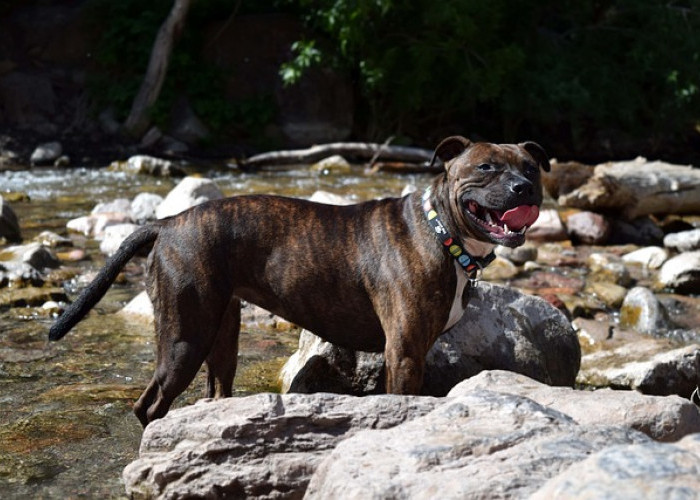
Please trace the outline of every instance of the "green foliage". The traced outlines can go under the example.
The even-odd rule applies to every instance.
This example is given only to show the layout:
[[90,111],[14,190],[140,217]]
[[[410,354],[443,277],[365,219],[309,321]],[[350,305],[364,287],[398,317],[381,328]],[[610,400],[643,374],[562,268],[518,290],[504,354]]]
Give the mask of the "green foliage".
[[[313,36],[296,50],[296,59],[284,66],[282,75],[292,82],[312,63],[322,60],[357,77],[366,104],[365,115],[367,126],[382,135],[405,132],[419,138],[422,131],[453,126],[511,140],[526,134],[551,134],[580,148],[601,130],[623,131],[638,137],[664,137],[687,134],[700,122],[700,6],[696,0],[606,0],[599,2],[573,0],[461,0],[397,2],[390,0],[287,0],[306,13],[305,20]],[[309,59],[306,47],[310,46],[321,51]],[[283,71],[292,68],[291,79]]]

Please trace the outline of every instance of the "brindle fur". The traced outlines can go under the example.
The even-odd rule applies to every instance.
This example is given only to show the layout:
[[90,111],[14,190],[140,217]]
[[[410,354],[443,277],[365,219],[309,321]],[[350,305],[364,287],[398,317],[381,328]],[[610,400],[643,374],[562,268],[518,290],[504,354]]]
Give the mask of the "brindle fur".
[[[387,392],[413,395],[421,390],[426,353],[446,326],[458,278],[452,259],[438,243],[422,211],[421,192],[405,196],[346,206],[325,205],[297,199],[263,195],[239,196],[205,203],[172,217],[144,226],[129,236],[99,274],[51,328],[50,339],[59,340],[102,298],[124,264],[140,250],[151,248],[148,260],[147,290],[154,307],[157,346],[155,374],[133,409],[143,425],[166,414],[174,399],[187,388],[204,362],[208,369],[208,397],[230,397],[237,361],[241,300],[252,302],[344,348],[385,352]],[[542,196],[538,173],[534,178],[528,165],[550,168],[544,151],[533,143],[514,145],[471,144],[464,138],[452,137],[442,142],[435,151],[447,167],[433,182],[433,203],[451,233],[463,241],[484,240],[465,219],[459,206],[464,186],[494,208],[506,209],[522,204],[541,204]],[[499,166],[500,171],[486,175],[476,167],[485,162]]]

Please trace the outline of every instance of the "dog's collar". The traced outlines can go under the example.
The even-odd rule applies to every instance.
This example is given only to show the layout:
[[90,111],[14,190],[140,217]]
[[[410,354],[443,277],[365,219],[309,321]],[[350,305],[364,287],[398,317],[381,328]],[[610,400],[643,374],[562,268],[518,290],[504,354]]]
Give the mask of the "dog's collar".
[[483,257],[475,257],[470,255],[449,232],[437,213],[430,200],[432,192],[431,186],[428,186],[425,190],[422,197],[422,207],[427,220],[430,225],[433,229],[435,234],[445,249],[465,271],[472,278],[478,270],[484,268],[496,258],[494,251]]

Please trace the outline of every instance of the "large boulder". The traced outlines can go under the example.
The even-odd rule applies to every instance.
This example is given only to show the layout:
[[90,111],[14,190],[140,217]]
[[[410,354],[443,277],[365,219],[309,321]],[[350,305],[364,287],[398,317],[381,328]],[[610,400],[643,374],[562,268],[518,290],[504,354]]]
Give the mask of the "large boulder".
[[[552,385],[573,385],[580,365],[580,347],[575,331],[563,313],[542,299],[521,293],[514,289],[480,281],[469,293],[469,301],[465,314],[457,324],[437,340],[427,355],[423,394],[444,395],[459,382],[484,370],[499,369],[514,371]],[[282,385],[285,390],[306,392],[325,391],[348,392],[355,394],[383,392],[382,376],[383,355],[373,353],[356,353],[313,338],[308,333],[302,335],[299,352],[292,357],[282,372]]]
[[[265,394],[219,400],[206,400],[173,411],[148,425],[143,435],[138,458],[124,469],[123,479],[130,498],[302,498],[431,498],[437,496],[449,498],[526,498],[597,453],[620,446],[638,445],[628,448],[631,457],[657,439],[676,440],[699,429],[700,416],[693,404],[676,397],[652,397],[630,392],[602,391],[598,393],[546,386],[521,375],[503,372],[485,372],[456,386],[448,397],[380,395],[361,397],[328,394]],[[685,463],[664,462],[668,482],[675,477],[686,480],[687,467],[700,465],[700,456]],[[655,485],[656,475],[643,478],[648,462],[626,464],[640,487]],[[614,475],[616,466],[602,464],[605,474]],[[673,444],[657,449],[674,452]]]
[[197,205],[211,200],[223,198],[224,195],[215,183],[211,179],[188,176],[183,179],[169,192],[163,201],[156,209],[156,215],[158,219],[178,214],[183,211]]

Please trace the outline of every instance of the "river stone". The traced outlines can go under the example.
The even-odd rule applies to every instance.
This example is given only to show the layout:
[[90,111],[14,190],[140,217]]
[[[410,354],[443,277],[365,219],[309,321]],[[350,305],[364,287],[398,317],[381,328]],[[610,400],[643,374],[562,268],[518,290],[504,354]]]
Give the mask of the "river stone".
[[114,162],[110,165],[110,169],[119,171],[123,171],[134,174],[143,174],[164,177],[179,177],[185,175],[184,167],[174,162],[167,160],[146,155],[136,155],[131,157],[125,162]]
[[129,223],[133,222],[130,214],[121,212],[102,212],[69,220],[66,224],[67,229],[98,239],[103,237],[105,229],[111,225]]
[[156,209],[156,217],[160,219],[177,214],[192,207],[208,201],[223,198],[224,194],[211,179],[188,176],[181,180],[167,195],[163,201]]
[[[580,346],[576,333],[563,313],[541,298],[524,294],[514,289],[479,281],[477,286],[469,292],[469,302],[465,314],[457,324],[437,340],[427,355],[423,394],[444,395],[459,382],[486,369],[503,369],[522,373],[542,382],[555,385],[574,385],[580,362]],[[333,391],[340,387],[351,387],[354,394],[384,390],[383,386],[377,386],[374,382],[382,379],[383,355],[349,351],[322,341],[309,340],[304,337],[300,341],[304,348],[285,365],[282,372],[282,387],[289,390]],[[369,382],[365,388],[360,385],[365,381]]]
[[610,234],[611,226],[607,219],[603,216],[596,213],[583,211],[585,212],[575,213],[569,216],[566,221],[567,230],[569,237],[573,240],[584,244],[595,245],[600,245],[606,242]]
[[638,390],[644,394],[659,395],[679,395],[688,399],[700,381],[700,345],[694,344],[679,348],[673,349],[669,341],[662,339],[647,338],[631,343],[625,343],[612,349],[585,354],[581,361],[581,369],[576,380],[580,385],[588,386]]
[[54,141],[38,145],[31,154],[30,159],[30,163],[33,165],[47,165],[51,164],[59,158],[63,152],[63,148],[61,143],[57,141]]
[[693,434],[674,444],[650,443],[627,445],[615,445],[595,453],[552,479],[530,497],[532,500],[559,499],[604,499],[608,500],[649,499],[697,499],[700,491],[700,434]]
[[24,263],[39,271],[49,268],[56,268],[60,266],[60,262],[50,249],[39,243],[34,242],[23,245],[11,246],[6,248],[2,251],[4,264],[7,265]]
[[654,246],[650,246],[630,252],[622,256],[623,262],[628,263],[640,264],[650,269],[659,269],[662,265],[669,257],[668,251],[660,247]]
[[489,281],[504,281],[515,277],[520,272],[514,263],[507,259],[502,257],[496,257],[487,267],[483,269],[482,274],[483,279]]
[[361,431],[342,441],[319,465],[310,481],[304,499],[348,498],[430,498],[453,499],[476,498],[526,498],[568,467],[609,446],[651,442],[648,437],[634,430],[604,425],[583,426],[561,413],[519,396],[476,389],[464,395],[450,398],[428,414],[389,429]]
[[497,246],[494,253],[498,256],[506,259],[517,265],[524,265],[525,263],[537,260],[538,250],[536,246],[527,242],[526,244],[513,248],[502,246]]
[[566,229],[557,210],[551,209],[546,209],[541,211],[539,217],[527,232],[527,240],[544,242],[561,241],[568,239]]
[[679,293],[700,294],[700,251],[692,251],[683,253],[672,258],[665,262],[660,271],[658,277],[659,283],[663,286]]
[[651,290],[643,287],[635,287],[628,292],[622,304],[620,312],[620,326],[624,328],[630,328],[646,334],[660,334],[669,329],[670,325],[667,312],[664,307]]
[[638,217],[631,221],[615,218],[611,220],[611,231],[606,244],[613,245],[633,244],[641,246],[658,245],[662,243],[664,236],[663,230],[649,217]]
[[613,254],[601,253],[592,253],[587,260],[587,265],[590,271],[589,276],[589,280],[614,283],[624,287],[632,284],[632,279],[629,272],[621,258]]
[[156,219],[156,209],[163,201],[163,197],[157,194],[144,192],[137,195],[130,204],[130,212],[134,221],[140,224],[142,224]]
[[107,213],[131,214],[131,203],[128,199],[124,198],[118,198],[111,201],[99,203],[92,209],[91,214],[93,215]]
[[318,190],[320,191],[315,191],[309,199],[309,201],[326,204],[335,205],[351,205],[357,202],[348,197],[325,191]]
[[105,228],[101,243],[100,244],[100,251],[107,256],[113,255],[128,236],[138,229],[141,226],[130,223],[126,223],[124,224],[119,224],[111,225]]
[[22,241],[21,231],[17,217],[15,213],[12,209],[9,204],[4,201],[2,195],[0,195],[0,239],[3,238],[8,242],[13,243],[18,243]]
[[447,396],[459,396],[480,389],[526,397],[542,405],[567,415],[582,425],[595,425],[600,424],[630,427],[646,434],[657,441],[676,441],[689,434],[700,432],[700,410],[688,400],[677,396],[656,396],[644,395],[636,391],[619,391],[608,389],[592,391],[578,390],[566,387],[553,387],[543,384],[525,376],[511,372],[496,370],[483,372],[455,386]]
[[663,241],[665,247],[674,249],[683,252],[695,250],[700,250],[700,229],[692,229],[694,230],[685,231],[677,233],[673,233],[666,235]]
[[139,458],[124,469],[123,477],[127,493],[132,498],[222,498],[301,498],[318,463],[343,439],[363,429],[379,429],[391,427],[426,414],[441,401],[430,397],[386,395],[359,398],[351,396],[326,394],[257,394],[246,397],[199,401],[194,405],[170,411],[165,417],[150,423],[144,431],[139,452]]
[[603,302],[608,308],[616,309],[620,307],[628,292],[625,287],[612,283],[592,281],[585,286],[584,293],[592,295]]
[[339,175],[337,174],[349,174],[352,168],[349,162],[345,158],[340,155],[332,155],[314,164],[310,168],[311,171],[326,175],[329,174]]

